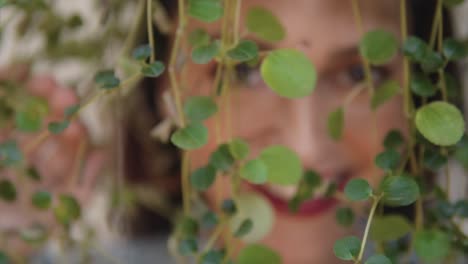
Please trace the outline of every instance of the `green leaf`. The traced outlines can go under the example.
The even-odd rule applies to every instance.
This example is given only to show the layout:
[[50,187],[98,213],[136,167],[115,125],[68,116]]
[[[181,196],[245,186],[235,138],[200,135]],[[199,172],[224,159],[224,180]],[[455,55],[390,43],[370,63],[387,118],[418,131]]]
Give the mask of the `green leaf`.
[[276,145],[267,148],[262,151],[260,155],[260,159],[266,164],[268,172],[268,182],[273,184],[282,185],[290,185],[297,184],[301,180],[303,172],[301,162],[297,154],[289,149],[283,146]]
[[371,102],[371,106],[372,110],[375,110],[382,105],[388,101],[396,95],[397,95],[400,89],[400,86],[397,81],[391,80],[385,82],[377,88],[372,98]]
[[391,263],[390,259],[383,255],[373,255],[364,263],[367,264],[392,264],[392,261]]
[[198,235],[199,231],[199,227],[198,222],[194,219],[190,217],[186,216],[185,216],[178,222],[177,229],[177,233],[179,234],[184,238],[188,238],[195,237]]
[[218,170],[223,171],[227,171],[231,168],[234,163],[234,159],[231,153],[227,144],[223,144],[219,145],[216,151],[212,153],[211,157],[210,158],[210,164],[215,168]]
[[30,97],[32,98],[27,98],[15,114],[15,122],[17,129],[23,132],[36,132],[40,130],[42,126],[43,120],[45,118],[49,111],[48,103],[45,99],[37,97]]
[[365,58],[372,64],[376,65],[380,65],[388,63],[392,59],[396,53],[398,48],[398,44],[397,40],[393,34],[387,31],[381,29],[377,29],[366,33],[361,41],[359,46],[360,54]]
[[237,207],[235,203],[232,199],[227,199],[225,200],[224,200],[221,206],[222,211],[227,215],[230,216],[234,215],[237,211]]
[[438,230],[423,230],[416,233],[414,242],[416,254],[422,259],[427,262],[434,262],[439,263],[449,254],[450,250],[450,237],[445,232]]
[[0,144],[0,160],[3,165],[9,166],[17,164],[23,160],[23,155],[20,150],[18,146],[16,141],[12,140],[8,140]]
[[450,39],[445,39],[443,43],[443,53],[445,57],[449,60],[458,60],[463,58],[468,55],[468,50],[467,45],[456,40],[452,38],[448,38]]
[[149,58],[152,54],[152,50],[150,45],[148,44],[137,47],[133,52],[133,57],[135,60],[144,61]]
[[414,36],[410,36],[405,42],[403,46],[403,53],[407,56],[412,60],[419,62],[422,61],[426,53],[429,49],[429,48],[426,42],[425,42],[419,38]]
[[261,74],[263,79],[270,88],[279,95],[288,98],[299,98],[307,96],[311,94],[315,88],[317,79],[316,71],[309,58],[299,51],[291,49],[281,49],[270,52],[263,61],[261,68]]
[[38,192],[34,193],[31,199],[32,203],[36,208],[41,209],[48,209],[50,206],[52,201],[52,197],[50,193],[45,191],[36,191]]
[[247,29],[258,37],[267,41],[273,42],[277,42],[283,40],[286,34],[285,30],[277,17],[268,10],[261,7],[252,7],[248,12],[246,26],[247,24]]
[[79,204],[76,199],[72,196],[68,195],[60,195],[59,197],[57,206],[54,209],[54,213],[56,218],[59,222],[60,223],[66,226],[68,226],[74,221],[78,219],[81,215],[81,209]]
[[218,107],[211,97],[205,96],[196,96],[188,98],[185,103],[184,108],[184,112],[189,120],[194,121],[201,121],[209,118],[218,112]]
[[258,55],[259,50],[257,45],[255,42],[248,40],[243,40],[237,44],[237,46],[227,52],[227,55],[232,59],[241,62],[249,61],[257,57]]
[[141,72],[144,76],[148,77],[152,77],[154,78],[159,76],[163,73],[165,69],[165,65],[161,62],[159,61],[155,61],[154,63],[147,65],[143,66],[141,70]]
[[383,198],[382,199],[385,204],[389,206],[405,206],[409,205],[413,203],[418,199],[420,194],[419,187],[415,180],[409,177],[405,176],[388,176],[390,177],[385,177],[381,184],[380,189],[383,194]]
[[26,172],[26,176],[32,180],[38,182],[41,180],[41,177],[38,171],[33,167],[28,167],[30,168],[27,168]]
[[229,149],[231,154],[234,158],[238,160],[242,160],[248,157],[250,150],[250,148],[247,142],[240,138],[234,138],[229,144]]
[[216,171],[212,166],[208,165],[208,166],[200,168],[193,172],[190,179],[191,179],[191,184],[196,190],[200,191],[204,191],[208,189],[214,183],[216,176]]
[[347,207],[345,207],[337,209],[335,216],[335,217],[337,221],[341,226],[348,227],[352,226],[354,222],[355,217],[354,213],[351,208]]
[[189,43],[193,46],[191,47],[196,47],[209,44],[211,40],[211,38],[209,34],[203,29],[199,28],[197,28],[190,33],[189,38]]
[[17,196],[17,192],[15,187],[11,181],[7,180],[0,180],[0,198],[8,202],[12,202],[15,201]]
[[266,164],[260,159],[255,159],[247,162],[241,167],[240,172],[241,177],[247,180],[252,183],[257,184],[262,184],[266,182],[268,178],[268,169]]
[[327,125],[328,134],[332,139],[337,140],[341,139],[343,133],[344,123],[344,111],[343,107],[339,107],[339,108],[332,112],[330,114],[328,118]]
[[417,129],[424,137],[432,143],[441,146],[448,146],[456,144],[463,136],[465,128],[464,120],[461,113],[454,105],[444,102],[438,101],[426,105],[417,110],[415,120]]
[[48,128],[49,132],[53,134],[59,134],[63,132],[67,129],[70,124],[70,121],[66,120],[65,120],[61,122],[53,122],[49,123]]
[[441,54],[438,53],[430,50],[425,53],[425,54],[422,59],[421,58],[420,64],[424,72],[428,73],[432,73],[436,72],[444,66],[444,61]]
[[315,171],[309,170],[303,174],[303,181],[309,186],[313,188],[319,187],[321,183],[321,176]]
[[210,250],[201,257],[200,264],[222,264],[223,258],[224,258],[224,254],[222,252],[215,250]]
[[171,142],[178,147],[185,150],[191,150],[199,148],[205,145],[208,141],[208,130],[203,124],[199,123],[192,123],[187,126],[176,131],[171,137]]
[[397,130],[392,130],[388,132],[384,140],[384,147],[387,149],[396,148],[400,146],[404,143],[404,139],[401,133]]
[[[0,8],[1,8],[9,4],[11,2],[8,0],[0,0]],[[5,263],[1,261],[1,257],[0,258],[0,264],[4,264]],[[1,251],[0,254],[1,255]]]
[[412,227],[408,220],[404,217],[400,215],[386,215],[384,216],[375,216],[372,223],[370,231],[370,236],[372,240],[379,241],[389,241],[398,239],[402,237],[411,231]]
[[45,227],[39,224],[35,224],[27,228],[23,229],[22,229],[20,233],[21,239],[28,243],[33,244],[39,244],[45,242],[47,238],[47,231]]
[[344,192],[347,198],[353,201],[359,201],[368,199],[372,194],[372,189],[367,181],[359,178],[360,179],[352,179],[347,183],[345,187]]
[[[10,263],[10,259],[9,258],[4,251],[0,250],[0,264],[8,264]],[[1,5],[0,8],[2,7]]]
[[356,258],[359,252],[360,248],[361,242],[359,238],[352,236],[350,236],[336,241],[333,248],[335,256],[340,259],[343,260],[352,260]]
[[250,219],[245,219],[241,224],[237,230],[234,234],[235,237],[242,237],[246,235],[252,230],[253,226],[253,221]]
[[212,228],[216,226],[219,222],[218,216],[213,212],[209,211],[204,214],[203,215],[201,219],[201,223],[204,228]]
[[197,64],[206,64],[212,60],[214,58],[215,58],[219,51],[219,46],[218,42],[214,42],[209,44],[203,45],[197,47],[192,50],[192,60]]
[[223,8],[221,0],[189,0],[189,6],[188,11],[189,15],[199,20],[210,23],[217,20],[223,16]]
[[438,170],[448,162],[448,158],[440,153],[440,151],[437,151],[432,149],[428,149],[426,148],[423,155],[423,166],[434,171]]
[[78,104],[74,105],[68,107],[64,110],[64,114],[65,118],[70,118],[74,116],[80,109],[81,106]]
[[239,253],[236,264],[281,264],[282,260],[281,256],[276,252],[266,246],[258,244],[252,244],[243,248]]
[[383,152],[377,155],[375,159],[375,164],[380,168],[386,171],[390,171],[394,170],[398,167],[400,160],[400,153],[397,151],[393,149],[388,149]]
[[198,244],[196,239],[192,238],[188,238],[181,241],[180,240],[178,251],[182,256],[188,256],[193,254],[197,252],[198,250]]
[[435,95],[437,91],[436,87],[434,86],[429,78],[422,74],[417,74],[417,73],[412,75],[410,83],[410,88],[413,93],[419,96],[424,97],[430,97]]
[[262,240],[265,236],[269,234],[273,227],[275,219],[274,211],[268,200],[264,197],[255,193],[250,192],[246,193],[241,193],[236,200],[237,208],[236,214],[231,218],[230,225],[230,230],[237,231],[245,219],[251,219],[253,228],[248,234],[242,236],[241,240],[248,243],[253,243]]
[[101,71],[96,74],[94,79],[96,84],[101,88],[104,89],[112,89],[116,88],[120,85],[120,81],[115,75],[113,70],[103,70],[105,71]]

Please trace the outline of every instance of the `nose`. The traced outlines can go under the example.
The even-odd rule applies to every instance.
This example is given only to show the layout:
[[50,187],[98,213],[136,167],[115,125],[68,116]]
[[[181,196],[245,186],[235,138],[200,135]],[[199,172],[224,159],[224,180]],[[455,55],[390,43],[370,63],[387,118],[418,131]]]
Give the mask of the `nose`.
[[287,146],[293,149],[299,156],[303,164],[306,169],[314,169],[323,172],[333,170],[339,164],[340,156],[338,145],[328,136],[326,126],[328,113],[329,111],[324,102],[320,102],[320,97],[311,95],[305,98],[294,100],[290,100],[287,111],[287,120],[283,127],[283,136]]

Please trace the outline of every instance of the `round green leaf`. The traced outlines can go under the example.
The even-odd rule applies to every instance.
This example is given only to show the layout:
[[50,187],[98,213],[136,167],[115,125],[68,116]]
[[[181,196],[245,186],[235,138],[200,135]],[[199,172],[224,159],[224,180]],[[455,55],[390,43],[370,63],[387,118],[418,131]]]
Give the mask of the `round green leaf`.
[[155,61],[154,63],[147,65],[144,66],[141,70],[141,72],[144,76],[149,77],[157,77],[161,75],[164,71],[165,70],[165,66],[162,62],[158,61]]
[[218,216],[213,212],[209,211],[202,215],[201,223],[204,228],[212,228],[218,224],[219,222]]
[[236,203],[231,199],[225,199],[222,204],[221,207],[222,211],[227,215],[230,216],[236,213],[238,209]]
[[386,215],[384,216],[375,216],[372,222],[372,225],[370,231],[370,236],[373,240],[378,241],[389,241],[398,239],[402,237],[411,231],[412,227],[407,219],[400,215]]
[[419,38],[414,36],[410,36],[405,42],[403,46],[403,53],[411,59],[419,62],[422,60],[426,53],[429,49],[428,45],[424,41]]
[[230,221],[230,226],[231,230],[239,230],[239,228],[245,219],[252,219],[252,228],[248,234],[244,235],[241,239],[246,242],[250,243],[259,241],[265,237],[271,230],[273,226],[275,217],[273,209],[267,200],[263,197],[254,193],[242,193],[236,201],[237,203],[237,212]]
[[444,64],[444,59],[443,61],[442,55],[436,52],[430,50],[425,53],[420,62],[420,64],[424,72],[429,73],[437,72],[438,70],[442,68]]
[[268,264],[281,264],[282,260],[280,255],[271,249],[263,245],[257,244],[253,244],[245,247],[241,250],[238,256],[236,264],[263,264],[261,263]]
[[203,124],[199,123],[190,123],[187,127],[177,130],[171,137],[171,142],[179,148],[187,150],[191,150],[199,148],[205,145],[208,141],[208,130]]
[[213,22],[217,20],[223,16],[223,8],[221,0],[189,0],[189,7],[188,11],[190,15],[195,18],[208,23]]
[[359,238],[352,236],[350,236],[336,241],[333,248],[335,256],[343,260],[352,260],[356,258],[359,252],[360,248],[361,242]]
[[397,81],[391,80],[390,80],[385,82],[377,88],[371,100],[371,107],[374,111],[376,109],[391,99],[396,95],[397,95],[400,90],[400,86]]
[[190,179],[191,179],[191,184],[196,190],[200,191],[204,191],[208,189],[214,182],[216,177],[216,171],[212,166],[208,165],[208,166],[201,168],[200,168],[193,172]]
[[450,251],[450,237],[445,232],[438,230],[424,230],[416,233],[414,242],[416,254],[422,259],[427,262],[439,262],[443,260],[447,256]]
[[290,49],[282,49],[270,52],[264,60],[261,66],[261,76],[271,89],[279,95],[288,98],[298,98],[307,96],[311,94],[315,88],[317,77],[315,69],[308,57],[296,50]]
[[241,224],[237,230],[234,234],[235,237],[241,237],[248,234],[252,229],[253,227],[253,221],[250,219],[245,219]]
[[381,29],[377,29],[366,33],[360,43],[359,47],[361,55],[365,58],[372,64],[377,65],[381,65],[389,62],[396,53],[398,48],[398,44],[397,40],[393,34],[387,31]]
[[467,45],[456,40],[451,38],[447,39],[445,39],[443,43],[443,53],[445,57],[449,60],[458,60],[464,58],[468,53],[468,47]]
[[23,155],[18,146],[17,142],[13,140],[7,140],[7,141],[0,143],[0,159],[1,163],[7,166],[13,165],[18,163],[22,161],[23,159]]
[[177,233],[179,234],[184,238],[188,238],[197,236],[199,232],[199,227],[198,222],[194,219],[190,217],[184,216],[185,217],[181,218],[177,225]]
[[259,49],[256,43],[252,41],[248,40],[244,40],[240,42],[239,42],[237,46],[227,52],[227,55],[232,59],[242,62],[249,61],[257,57]]
[[137,60],[143,61],[147,59],[151,56],[152,52],[151,46],[148,44],[137,47],[133,52],[133,57],[136,61]]
[[16,188],[15,187],[11,181],[7,180],[1,180],[0,183],[0,198],[8,202],[12,202],[12,201],[16,200],[17,194]]
[[234,159],[231,153],[227,144],[221,144],[217,149],[215,152],[213,152],[210,158],[210,164],[215,168],[218,170],[223,171],[227,171],[231,168],[234,163]]
[[41,209],[47,209],[50,207],[52,199],[52,197],[50,193],[45,191],[36,191],[38,192],[34,193],[31,199],[32,199],[32,203],[36,208]]
[[397,148],[398,147],[404,143],[404,139],[401,133],[397,130],[392,130],[388,132],[384,140],[384,147],[387,149],[393,148]]
[[192,60],[197,64],[206,64],[209,62],[218,54],[219,50],[219,44],[216,42],[215,42],[208,44],[199,46],[193,49],[192,54]]
[[432,83],[429,78],[424,75],[420,74],[413,74],[411,78],[410,87],[411,91],[415,94],[422,97],[428,97],[433,96],[436,94],[437,90],[435,86]]
[[81,211],[80,206],[76,199],[73,197],[69,195],[60,195],[58,204],[54,209],[54,213],[56,218],[61,224],[69,226],[68,225],[73,221],[78,219],[81,215]]
[[383,255],[373,255],[364,263],[367,264],[392,264],[392,261],[391,263],[390,259]]
[[347,207],[343,207],[345,208],[339,208],[336,212],[335,218],[340,225],[345,227],[349,227],[353,225],[355,217],[354,213],[351,208]]
[[66,120],[65,120],[61,122],[52,122],[48,124],[48,130],[53,134],[59,134],[66,130],[70,124],[70,121]]
[[367,181],[363,179],[352,179],[346,184],[344,192],[347,198],[353,201],[359,201],[368,199],[372,194],[372,189]]
[[184,106],[184,112],[189,120],[194,121],[201,121],[206,119],[212,116],[218,111],[218,107],[211,97],[205,96],[196,96],[188,98]]
[[464,120],[461,113],[454,105],[441,101],[431,103],[422,107],[417,111],[415,119],[417,129],[425,138],[434,144],[441,146],[448,146],[456,144],[460,140],[463,135],[465,128]]
[[400,153],[397,151],[393,149],[388,149],[383,152],[377,155],[375,159],[375,164],[380,168],[386,171],[390,171],[395,169],[397,168],[400,161]]
[[286,147],[277,145],[278,146],[272,146],[265,149],[261,152],[260,159],[266,164],[268,172],[268,182],[273,184],[284,185],[290,185],[297,184],[301,180],[303,172],[301,162],[297,154]]
[[49,108],[46,99],[36,97],[32,97],[25,100],[25,101],[15,115],[15,123],[18,130],[25,132],[36,132],[41,129],[43,120],[49,112]]
[[178,251],[182,256],[187,256],[193,254],[198,251],[198,245],[197,240],[196,240],[193,238],[188,238],[181,241],[180,240]]
[[270,11],[265,9],[261,7],[253,7],[248,11],[247,18],[247,29],[258,37],[268,41],[275,42],[282,40],[285,36],[285,30],[277,17],[273,15]]
[[257,184],[262,184],[266,182],[268,178],[268,169],[266,164],[260,159],[255,159],[247,162],[241,167],[240,172],[241,177],[247,180],[252,183]]
[[229,144],[229,149],[232,156],[236,159],[241,160],[247,158],[249,154],[250,150],[250,148],[247,142],[242,139],[238,138],[234,138]]
[[328,116],[327,127],[328,133],[331,138],[335,140],[337,140],[341,139],[343,133],[344,123],[344,111],[343,107],[339,107],[338,109],[330,113],[329,118]]
[[380,189],[383,194],[383,198],[382,199],[385,204],[391,206],[406,206],[411,204],[415,202],[419,197],[419,187],[414,179],[404,176],[390,176],[383,179],[381,184]]
[[112,89],[116,88],[120,85],[120,81],[115,75],[113,70],[104,70],[102,71],[101,71],[96,74],[94,79],[96,84],[101,88],[104,89]]

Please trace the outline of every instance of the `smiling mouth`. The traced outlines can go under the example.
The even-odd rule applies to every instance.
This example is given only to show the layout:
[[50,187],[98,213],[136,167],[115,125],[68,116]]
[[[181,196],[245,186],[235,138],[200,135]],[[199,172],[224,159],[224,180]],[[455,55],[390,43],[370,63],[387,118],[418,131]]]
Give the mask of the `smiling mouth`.
[[[297,211],[291,211],[291,210],[288,204],[288,200],[284,196],[280,195],[267,186],[249,184],[249,188],[261,194],[266,198],[267,198],[278,213],[285,214],[293,216],[308,217],[312,217],[321,215],[333,208],[338,204],[338,200],[332,197],[327,197],[323,194],[317,194],[313,197],[309,199],[304,201],[299,207]],[[334,182],[336,183],[338,189],[342,191],[348,181],[351,177],[351,173],[340,173]],[[324,193],[319,191],[316,193]]]

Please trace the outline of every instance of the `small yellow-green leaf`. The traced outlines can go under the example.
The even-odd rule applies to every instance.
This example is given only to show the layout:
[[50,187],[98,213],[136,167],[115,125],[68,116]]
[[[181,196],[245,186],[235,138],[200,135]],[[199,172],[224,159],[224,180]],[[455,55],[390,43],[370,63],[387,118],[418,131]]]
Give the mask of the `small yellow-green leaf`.
[[81,215],[81,209],[79,204],[76,199],[72,196],[68,195],[60,195],[57,206],[54,209],[54,213],[57,220],[62,224],[67,226],[69,225],[74,221],[78,219]]
[[263,79],[271,89],[279,95],[288,98],[299,98],[307,96],[311,94],[315,88],[317,77],[315,68],[307,56],[299,51],[291,49],[281,49],[270,52],[264,60],[261,66],[261,74]]
[[359,179],[353,179],[351,180],[346,184],[344,192],[347,198],[353,201],[359,201],[368,199],[372,194],[372,189],[367,181],[363,179],[357,178]]
[[449,254],[450,250],[451,243],[450,238],[448,234],[440,230],[423,230],[416,233],[414,240],[415,250],[418,256],[422,259],[427,262],[434,263],[442,263],[441,261]]
[[267,148],[262,151],[260,155],[260,159],[266,164],[268,172],[268,182],[273,184],[284,185],[290,185],[297,184],[301,180],[303,172],[301,162],[297,154],[293,151],[283,146],[276,145]]
[[372,225],[370,231],[370,236],[373,240],[378,241],[387,241],[399,239],[411,231],[412,227],[407,219],[400,215],[387,215],[383,216],[375,216],[372,222]]
[[382,199],[385,204],[389,206],[405,206],[409,205],[413,203],[418,199],[420,194],[419,187],[415,180],[409,177],[405,176],[389,176],[384,178],[380,186],[380,189],[383,195]]
[[250,61],[258,56],[258,52],[259,50],[257,45],[255,42],[248,40],[243,40],[235,47],[227,52],[227,55],[232,59],[236,60],[240,62]]
[[239,264],[281,264],[282,262],[281,256],[276,252],[269,248],[263,245],[257,244],[253,244],[245,247],[241,250],[238,256],[236,263]]
[[231,153],[232,156],[236,159],[241,160],[247,158],[248,154],[249,156],[250,148],[247,142],[240,138],[234,138],[229,144],[229,149]]
[[254,159],[247,162],[241,167],[240,172],[241,177],[247,180],[252,183],[257,184],[262,184],[266,182],[268,178],[268,170],[266,165],[262,160],[258,159]]
[[393,34],[387,31],[381,29],[377,29],[369,32],[365,34],[361,42],[359,47],[361,55],[365,58],[372,64],[377,65],[381,65],[389,62],[393,57],[396,53],[398,48],[398,44],[397,40]]
[[213,22],[217,20],[223,16],[223,6],[221,0],[189,0],[189,7],[188,11],[191,16],[195,18],[208,23]]
[[341,106],[339,108],[332,112],[330,114],[328,118],[327,125],[328,134],[332,139],[337,140],[341,139],[343,133],[344,123],[344,110]]
[[16,112],[15,117],[15,123],[18,130],[25,132],[36,132],[41,129],[43,121],[49,111],[49,108],[46,100],[42,98],[36,97],[31,97],[26,99],[24,103],[22,103],[20,109]]
[[143,66],[141,70],[141,72],[144,76],[148,77],[152,77],[154,78],[159,76],[163,73],[165,69],[165,65],[161,62],[159,61],[155,61],[154,63],[147,65]]
[[359,238],[353,236],[349,236],[341,239],[335,242],[333,249],[336,257],[342,260],[352,260],[357,257],[358,254],[360,249],[361,242]]
[[200,191],[204,191],[208,189],[214,182],[216,175],[216,169],[209,165],[208,166],[200,168],[194,171],[190,178],[192,186],[197,190]]
[[439,101],[428,104],[422,107],[417,111],[415,119],[417,129],[425,138],[434,144],[441,146],[448,146],[456,144],[462,137],[465,129],[464,119],[461,113],[454,105],[444,102]]
[[219,110],[216,104],[212,98],[207,96],[195,96],[189,98],[185,103],[184,108],[184,112],[189,120],[194,121],[201,121],[206,119],[210,117],[215,114]]
[[247,29],[258,37],[268,41],[274,42],[281,41],[286,36],[285,30],[282,25],[278,18],[268,10],[267,10],[262,7],[253,7],[248,11],[247,18]]
[[399,83],[393,80],[390,80],[385,82],[377,88],[371,100],[371,106],[372,110],[375,110],[382,105],[388,101],[396,95],[397,95],[400,89]]
[[36,191],[38,192],[34,193],[31,199],[32,203],[36,208],[41,209],[47,209],[50,207],[52,199],[52,197],[50,193],[45,191]]
[[218,53],[219,49],[219,45],[217,42],[213,42],[205,45],[198,46],[192,50],[192,60],[197,64],[206,64],[212,60]]

